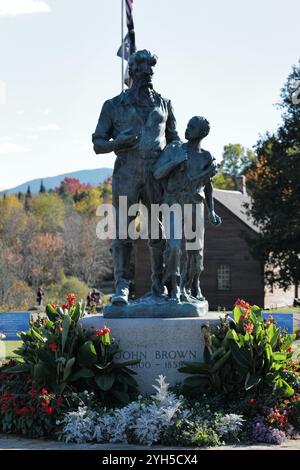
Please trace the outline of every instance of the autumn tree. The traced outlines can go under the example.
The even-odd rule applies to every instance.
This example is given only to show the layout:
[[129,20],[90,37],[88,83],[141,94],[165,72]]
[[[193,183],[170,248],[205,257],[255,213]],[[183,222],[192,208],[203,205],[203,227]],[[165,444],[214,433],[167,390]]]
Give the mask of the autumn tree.
[[47,285],[58,280],[62,264],[64,249],[64,245],[63,240],[59,237],[49,233],[40,233],[33,237],[26,247],[24,247],[25,278],[28,284],[36,288],[40,285]]
[[62,199],[55,193],[48,193],[44,194],[39,194],[32,199],[31,206],[32,213],[34,217],[39,228],[45,232],[56,232],[62,229],[64,223],[63,219],[64,215],[64,205]]

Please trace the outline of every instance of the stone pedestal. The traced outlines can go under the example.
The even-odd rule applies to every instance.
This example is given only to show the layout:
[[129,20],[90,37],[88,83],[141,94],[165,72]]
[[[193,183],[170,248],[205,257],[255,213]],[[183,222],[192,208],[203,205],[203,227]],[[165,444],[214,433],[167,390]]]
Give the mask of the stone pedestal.
[[135,359],[141,359],[140,364],[132,367],[137,373],[137,378],[141,394],[150,394],[154,393],[153,385],[157,377],[161,374],[165,376],[168,383],[173,385],[184,380],[186,374],[178,373],[182,361],[191,361],[195,362],[203,360],[203,338],[201,327],[205,324],[214,324],[219,323],[220,313],[207,313],[205,317],[191,318],[105,318],[101,315],[90,315],[80,320],[83,328],[87,329],[93,326],[95,329],[102,328],[105,323],[111,330],[111,336],[119,342],[122,351],[118,356],[119,361],[125,361]]
[[207,314],[209,307],[207,300],[202,300],[202,301],[195,299],[189,302],[185,301],[178,302],[170,300],[166,297],[164,298],[154,297],[149,294],[127,304],[109,304],[104,306],[104,318],[183,318],[200,317]]

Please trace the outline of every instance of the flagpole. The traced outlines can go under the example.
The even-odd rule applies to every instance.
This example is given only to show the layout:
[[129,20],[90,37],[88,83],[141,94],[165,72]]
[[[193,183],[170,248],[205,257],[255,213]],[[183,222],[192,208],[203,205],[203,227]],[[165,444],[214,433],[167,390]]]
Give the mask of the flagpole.
[[121,31],[122,57],[121,65],[122,69],[121,74],[122,85],[121,86],[122,92],[124,92],[124,57],[125,53],[124,40],[124,0],[121,0]]

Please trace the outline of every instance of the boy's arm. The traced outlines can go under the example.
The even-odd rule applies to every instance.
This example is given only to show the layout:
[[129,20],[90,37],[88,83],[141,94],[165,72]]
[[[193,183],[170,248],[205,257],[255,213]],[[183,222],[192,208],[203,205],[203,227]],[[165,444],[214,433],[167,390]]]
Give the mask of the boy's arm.
[[214,210],[213,191],[211,180],[206,184],[206,185],[204,189],[205,197],[208,210],[208,216],[211,223],[216,226],[221,224],[222,223],[222,219],[216,214]]

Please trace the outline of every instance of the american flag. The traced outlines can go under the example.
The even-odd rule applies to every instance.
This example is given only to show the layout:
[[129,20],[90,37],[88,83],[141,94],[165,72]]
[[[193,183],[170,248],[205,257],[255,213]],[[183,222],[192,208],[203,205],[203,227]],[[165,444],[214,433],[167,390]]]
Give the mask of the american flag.
[[[128,62],[130,55],[137,51],[136,50],[135,37],[133,17],[132,13],[133,7],[133,0],[125,0],[126,10],[126,22],[128,30],[128,32],[125,37],[123,41],[124,41],[124,57]],[[122,57],[122,45],[121,45],[117,53],[118,57]]]
[[126,19],[128,30],[134,29],[132,12],[133,8],[133,0],[126,0]]

